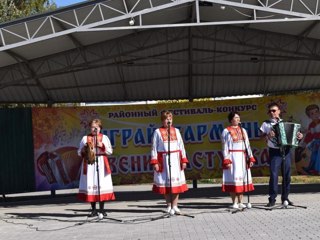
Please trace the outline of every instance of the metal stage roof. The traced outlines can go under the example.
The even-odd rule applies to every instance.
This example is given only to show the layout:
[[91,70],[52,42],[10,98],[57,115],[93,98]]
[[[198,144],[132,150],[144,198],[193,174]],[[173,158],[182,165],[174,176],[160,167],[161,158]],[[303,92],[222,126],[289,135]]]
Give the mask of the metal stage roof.
[[101,102],[176,99],[187,99],[255,94],[265,94],[320,89],[320,49],[319,0],[143,0],[102,0],[85,2],[44,14],[34,16],[0,25],[0,103],[49,103],[74,102]]

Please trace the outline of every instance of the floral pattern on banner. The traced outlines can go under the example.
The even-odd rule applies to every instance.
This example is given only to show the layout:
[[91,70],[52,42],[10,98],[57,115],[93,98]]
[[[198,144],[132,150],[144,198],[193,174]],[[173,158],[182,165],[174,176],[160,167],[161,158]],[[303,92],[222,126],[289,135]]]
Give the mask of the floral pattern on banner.
[[80,112],[80,125],[85,129],[89,128],[89,122],[93,119],[99,118],[99,114],[93,109],[85,109]]
[[46,144],[52,144],[52,130],[58,128],[61,122],[61,117],[59,113],[60,112],[55,109],[50,109],[50,111],[47,109],[40,108],[33,111],[33,115],[32,120],[33,124],[34,142],[34,148],[37,149]]

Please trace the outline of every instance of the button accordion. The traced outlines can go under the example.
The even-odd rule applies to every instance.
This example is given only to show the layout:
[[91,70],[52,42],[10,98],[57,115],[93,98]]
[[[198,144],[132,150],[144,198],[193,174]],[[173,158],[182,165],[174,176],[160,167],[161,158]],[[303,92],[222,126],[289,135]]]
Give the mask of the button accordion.
[[300,130],[301,126],[301,124],[290,122],[280,122],[274,126],[274,128],[277,140],[278,146],[283,147],[287,146],[294,147],[298,147],[299,143],[299,141],[297,138],[297,134]]

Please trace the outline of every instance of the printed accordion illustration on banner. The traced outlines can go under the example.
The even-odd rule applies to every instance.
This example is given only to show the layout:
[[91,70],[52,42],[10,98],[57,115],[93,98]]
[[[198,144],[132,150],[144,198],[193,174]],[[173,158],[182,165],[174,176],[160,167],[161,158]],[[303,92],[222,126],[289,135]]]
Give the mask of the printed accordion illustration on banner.
[[53,185],[55,184],[60,187],[73,186],[77,186],[79,180],[80,172],[80,168],[82,159],[77,155],[77,148],[73,147],[63,147],[51,152],[45,151],[38,157],[37,162],[37,168],[40,174],[46,177],[48,183]]

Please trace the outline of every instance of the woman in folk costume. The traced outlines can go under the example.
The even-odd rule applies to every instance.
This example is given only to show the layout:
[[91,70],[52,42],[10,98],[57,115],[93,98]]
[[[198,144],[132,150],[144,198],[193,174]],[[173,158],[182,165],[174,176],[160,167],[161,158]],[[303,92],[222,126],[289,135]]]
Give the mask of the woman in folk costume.
[[[80,146],[78,150],[78,154],[83,157],[83,161],[81,167],[81,173],[80,178],[78,198],[81,200],[91,203],[92,211],[89,216],[94,216],[98,214],[98,211],[96,209],[96,202],[99,202],[100,211],[105,217],[106,213],[104,210],[104,201],[115,200],[111,175],[111,172],[107,156],[108,155],[112,154],[113,150],[109,138],[101,133],[100,132],[102,128],[101,119],[95,119],[90,122],[91,133],[83,137],[80,143]],[[93,160],[88,157],[88,147],[91,147],[93,152],[95,153]]]
[[[172,125],[173,118],[172,113],[168,111],[164,111],[161,115],[162,127],[155,130],[153,135],[151,156],[151,160],[150,164],[153,165],[154,173],[154,179],[153,192],[163,194],[167,205],[167,212],[173,214],[180,214],[181,212],[178,205],[179,194],[188,190],[185,177],[184,170],[188,162],[182,138],[179,129],[174,128]],[[169,149],[170,151],[170,165],[169,162]],[[167,136],[170,131],[170,137]],[[171,189],[170,186],[170,178],[171,180]]]
[[[222,135],[222,139],[223,155],[224,159],[222,165],[223,171],[223,175],[222,192],[229,192],[233,203],[232,208],[244,208],[246,207],[242,202],[244,192],[253,191],[254,187],[252,181],[251,173],[250,169],[253,165],[255,161],[254,157],[253,157],[247,133],[245,129],[241,128],[240,123],[240,114],[237,112],[229,112],[228,119],[231,125],[223,130]],[[247,158],[246,153],[248,154],[249,159],[247,163]]]

